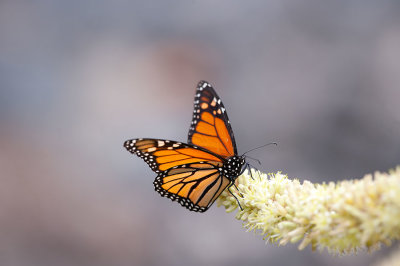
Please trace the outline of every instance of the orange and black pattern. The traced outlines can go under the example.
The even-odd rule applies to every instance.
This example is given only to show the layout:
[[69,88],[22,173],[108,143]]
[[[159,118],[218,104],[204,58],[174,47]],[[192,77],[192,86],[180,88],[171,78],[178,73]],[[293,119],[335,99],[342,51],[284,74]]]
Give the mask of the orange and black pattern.
[[238,156],[234,138],[224,106],[212,87],[206,82],[202,81],[198,84],[195,100],[195,107],[192,124],[189,134],[189,144],[169,140],[157,139],[133,139],[125,142],[124,146],[127,150],[143,159],[157,175],[154,184],[155,190],[163,196],[179,202],[183,206],[192,211],[203,212],[209,208],[226,188],[232,186],[242,170],[245,163],[244,158]]
[[193,117],[188,137],[188,143],[196,145],[204,148],[226,158],[237,154],[236,146],[233,133],[230,124],[226,110],[221,100],[209,83],[205,81],[200,81],[197,87],[194,103],[194,108]]
[[222,163],[218,162],[202,162],[178,166],[174,168],[159,174],[154,182],[155,190],[163,196],[179,202],[183,206],[193,211],[203,212],[207,210],[222,192],[231,182],[221,174],[218,168],[222,166]]
[[206,151],[201,148],[194,146],[170,140],[152,139],[133,139],[125,142],[124,146],[127,150],[143,159],[150,167],[154,171],[157,173],[164,171],[177,166],[192,163],[197,163],[211,161],[217,161],[222,163],[221,158]]

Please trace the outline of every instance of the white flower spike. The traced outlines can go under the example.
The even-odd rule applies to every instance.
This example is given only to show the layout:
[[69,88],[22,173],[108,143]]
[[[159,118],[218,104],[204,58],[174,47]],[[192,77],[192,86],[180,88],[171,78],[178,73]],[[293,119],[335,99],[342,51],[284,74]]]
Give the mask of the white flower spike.
[[[252,170],[252,178],[248,171],[238,178],[237,183],[240,193],[234,192],[244,210],[237,211],[236,218],[243,221],[245,228],[263,235],[267,242],[277,242],[281,245],[300,242],[299,249],[303,249],[310,244],[312,249],[327,250],[332,253],[353,253],[361,249],[375,250],[383,243],[389,246],[392,241],[400,239],[400,166],[386,173],[375,172],[374,177],[370,174],[359,180],[342,181],[337,183],[319,184],[314,184],[308,181],[301,183],[297,180],[292,180],[282,173],[267,174]],[[218,198],[218,204],[224,206],[227,212],[231,212],[238,208],[237,200],[226,191]]]

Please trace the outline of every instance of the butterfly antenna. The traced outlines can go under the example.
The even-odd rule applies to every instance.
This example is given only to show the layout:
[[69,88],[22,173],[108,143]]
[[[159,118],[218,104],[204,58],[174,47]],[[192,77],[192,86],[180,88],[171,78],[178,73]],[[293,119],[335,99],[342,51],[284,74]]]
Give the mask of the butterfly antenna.
[[272,144],[277,146],[278,144],[275,142],[270,142],[272,143],[268,143],[258,147],[252,149],[245,152],[242,156],[248,153],[249,152],[253,151],[257,149],[259,149],[266,146],[271,145],[272,145]]
[[248,156],[244,156],[247,158],[254,160],[260,165],[261,165],[260,159],[259,161],[258,159]]

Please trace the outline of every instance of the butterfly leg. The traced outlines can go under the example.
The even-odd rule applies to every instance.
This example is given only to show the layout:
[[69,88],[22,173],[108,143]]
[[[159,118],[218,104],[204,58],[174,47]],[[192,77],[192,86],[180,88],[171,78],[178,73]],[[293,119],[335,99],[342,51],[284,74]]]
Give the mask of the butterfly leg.
[[243,196],[239,190],[238,189],[234,182],[230,185],[229,184],[228,190],[230,193],[236,200],[240,209],[243,211],[243,208],[242,208],[240,203],[238,199],[232,192],[230,189],[232,186],[236,186],[235,187],[238,191],[240,194],[242,198]]
[[250,177],[254,180],[253,176],[252,175],[252,170],[251,172],[252,168],[255,168],[249,164],[247,164],[247,167],[250,174]]
[[259,176],[261,173],[257,168],[252,165],[248,163],[247,162],[246,169],[248,169],[250,174],[250,175],[253,180],[254,180],[253,175],[252,177],[252,172],[251,170],[254,169],[257,173]]
[[246,163],[242,169],[241,173],[239,175],[243,174],[246,170],[248,170],[251,178],[254,180],[254,177],[253,179],[251,168],[252,168],[256,169],[248,163]]
[[240,173],[239,172],[239,176],[243,174],[246,170],[247,168],[248,170],[249,165],[250,164],[246,162],[243,166]]

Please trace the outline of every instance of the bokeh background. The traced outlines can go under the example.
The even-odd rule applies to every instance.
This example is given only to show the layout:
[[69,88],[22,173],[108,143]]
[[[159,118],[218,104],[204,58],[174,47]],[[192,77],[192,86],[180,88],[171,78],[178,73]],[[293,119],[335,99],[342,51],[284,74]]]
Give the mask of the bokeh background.
[[281,170],[291,177],[319,182],[360,177],[376,170],[386,171],[400,162],[400,1],[394,0],[281,1],[125,1],[35,1],[1,0],[0,8],[0,265],[39,266],[176,265],[369,265],[388,255],[390,247],[371,254],[361,250],[358,255],[335,257],[326,252],[298,251],[296,244],[279,247],[265,243],[260,237],[244,231],[234,216],[215,206],[203,214],[190,212],[154,192],[152,183],[155,176],[144,162],[128,153],[121,145],[126,139],[138,137],[164,138],[185,141],[191,119],[195,86],[202,78],[212,83],[227,107],[240,153],[273,140],[280,144],[255,151],[250,155],[261,160],[260,171],[269,172]]

